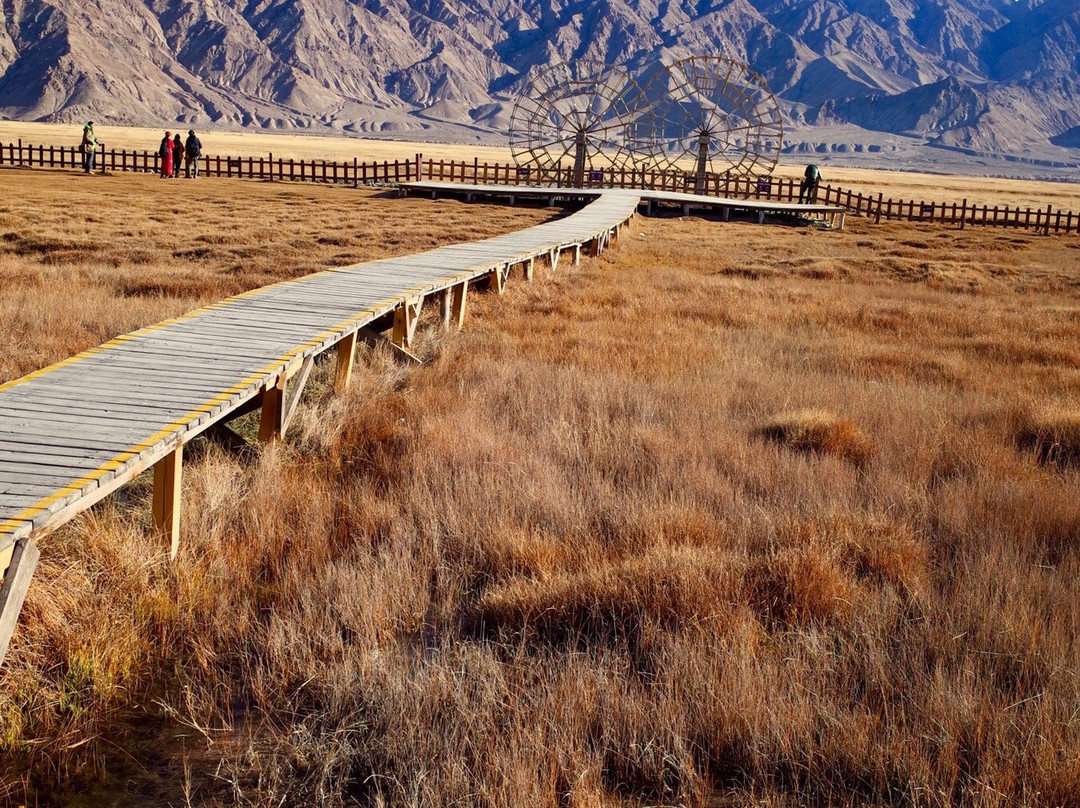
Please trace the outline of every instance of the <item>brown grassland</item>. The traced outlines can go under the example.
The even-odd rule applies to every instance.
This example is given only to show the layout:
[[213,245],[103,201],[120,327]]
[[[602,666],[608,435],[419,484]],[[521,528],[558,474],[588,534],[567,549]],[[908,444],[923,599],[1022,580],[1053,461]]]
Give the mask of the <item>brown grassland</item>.
[[[0,748],[5,798],[14,804],[637,806],[847,805],[989,806],[1080,805],[1080,238],[849,220],[845,233],[688,218],[636,219],[614,251],[472,300],[466,331],[442,338],[432,321],[420,330],[421,367],[406,369],[381,350],[365,352],[348,395],[330,396],[329,365],[316,376],[287,441],[235,457],[211,445],[194,445],[185,468],[183,540],[178,564],[150,534],[146,482],[132,485],[43,542],[43,557],[0,679]],[[367,192],[302,186],[2,172],[0,320],[9,339],[0,378],[15,376],[119,332],[245,288],[317,268],[512,228],[548,216],[545,211],[378,198]]]
[[[1073,183],[951,176],[899,170],[886,171],[824,165],[824,183],[872,196],[881,193],[887,199],[959,203],[966,199],[968,204],[1039,209],[1051,204],[1055,210],[1080,212],[1080,184]],[[510,147],[444,143],[422,143],[354,137],[334,137],[272,133],[199,130],[207,155],[258,156],[272,153],[276,158],[375,161],[412,160],[418,152],[433,160],[502,163],[514,162]],[[80,125],[0,121],[0,143],[18,142],[51,145],[77,145],[81,131]],[[108,148],[156,151],[163,130],[140,127],[118,127],[99,125],[95,129]],[[806,164],[817,157],[784,155],[784,161],[774,169],[775,177],[800,178]]]

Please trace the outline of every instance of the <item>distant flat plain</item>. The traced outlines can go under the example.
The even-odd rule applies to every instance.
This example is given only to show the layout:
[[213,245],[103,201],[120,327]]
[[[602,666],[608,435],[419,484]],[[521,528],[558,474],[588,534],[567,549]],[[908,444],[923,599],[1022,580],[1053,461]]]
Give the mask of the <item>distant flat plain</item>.
[[[879,192],[885,197],[956,203],[966,199],[969,204],[1040,208],[1050,204],[1056,209],[1080,211],[1080,183],[1066,183],[836,167],[829,165],[823,168],[825,183],[876,196]],[[273,154],[275,158],[376,161],[413,159],[420,152],[425,159],[512,162],[511,148],[447,143],[422,143],[352,137],[332,137],[317,135],[297,135],[255,131],[247,132],[198,130],[206,153],[239,156]],[[25,143],[60,145],[74,145],[79,142],[81,124],[50,124],[0,120],[0,142],[7,143],[21,139]],[[166,128],[115,127],[102,124],[95,127],[98,138],[109,148],[155,151]],[[801,176],[805,163],[790,164],[780,163],[773,174],[784,178]]]

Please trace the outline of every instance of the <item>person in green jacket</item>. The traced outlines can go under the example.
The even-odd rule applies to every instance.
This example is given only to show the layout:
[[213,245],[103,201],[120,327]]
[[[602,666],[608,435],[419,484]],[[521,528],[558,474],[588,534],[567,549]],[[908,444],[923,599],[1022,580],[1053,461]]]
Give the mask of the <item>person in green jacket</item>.
[[93,129],[93,122],[91,121],[84,125],[80,147],[83,157],[83,166],[85,173],[90,173],[94,170],[96,157],[96,151],[99,144]]
[[800,187],[799,204],[804,204],[804,198],[806,202],[811,204],[815,201],[818,186],[821,179],[821,173],[819,167],[815,164],[809,164],[806,169]]

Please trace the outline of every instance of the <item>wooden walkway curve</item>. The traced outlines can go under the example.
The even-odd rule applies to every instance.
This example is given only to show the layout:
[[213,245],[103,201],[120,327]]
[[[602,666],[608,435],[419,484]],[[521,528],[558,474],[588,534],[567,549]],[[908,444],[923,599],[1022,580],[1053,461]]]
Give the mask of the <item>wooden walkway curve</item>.
[[469,284],[485,278],[501,293],[512,267],[521,267],[530,280],[538,258],[556,269],[563,253],[571,250],[576,264],[585,248],[597,255],[614,241],[642,204],[718,210],[726,219],[732,210],[757,215],[796,216],[843,221],[843,207],[733,199],[649,190],[546,188],[422,182],[404,184],[404,192],[536,199],[586,202],[585,208],[571,215],[499,237],[444,247],[422,253],[329,270],[250,291],[123,336],[0,387],[0,641],[1,663],[38,558],[36,539],[52,531],[149,468],[154,467],[152,518],[175,557],[178,551],[183,447],[193,438],[247,412],[261,409],[260,440],[269,441],[284,435],[317,355],[334,348],[337,356],[335,387],[348,385],[357,339],[389,329],[392,343],[407,354],[423,303],[434,296],[440,297],[444,327],[463,325]]
[[[839,205],[819,204],[805,204],[764,199],[745,199],[660,190],[638,189],[633,192],[646,204],[648,213],[652,213],[654,205],[675,208],[687,216],[694,210],[706,210],[718,212],[726,222],[733,211],[751,215],[761,224],[767,216],[825,221],[831,226],[843,231],[847,208]],[[430,181],[402,183],[402,188],[406,193],[430,194],[432,198],[448,194],[460,196],[470,201],[475,197],[508,199],[511,204],[517,199],[546,200],[550,205],[560,200],[591,200],[612,193],[612,189],[526,186],[508,186]]]
[[348,384],[357,338],[369,324],[392,329],[392,342],[407,351],[424,301],[439,296],[445,325],[464,322],[469,283],[486,278],[501,292],[511,269],[521,266],[529,279],[538,258],[557,268],[561,254],[572,250],[575,264],[587,247],[599,254],[636,213],[640,197],[633,191],[616,190],[600,194],[582,210],[562,218],[502,236],[401,257],[330,270],[250,291],[127,335],[0,386],[0,656],[2,661],[37,560],[36,539],[65,523],[148,468],[154,467],[154,522],[177,555],[183,446],[196,436],[243,413],[261,408],[260,438],[270,441],[284,433],[317,354],[337,348],[336,387]]

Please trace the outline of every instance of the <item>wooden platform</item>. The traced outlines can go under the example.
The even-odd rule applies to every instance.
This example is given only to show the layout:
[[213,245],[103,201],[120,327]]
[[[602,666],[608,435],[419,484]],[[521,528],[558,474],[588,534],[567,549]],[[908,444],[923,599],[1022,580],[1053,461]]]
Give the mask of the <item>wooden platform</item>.
[[[763,223],[766,216],[824,221],[841,231],[845,226],[846,208],[836,205],[803,204],[765,200],[717,197],[668,191],[646,190],[634,190],[650,214],[654,207],[674,207],[687,216],[694,210],[705,210],[717,212],[726,220],[735,212],[747,214]],[[474,198],[507,199],[512,203],[516,199],[543,201],[553,204],[557,202],[594,199],[616,191],[612,189],[524,186],[510,186],[423,181],[405,183],[401,186],[407,194],[429,195],[433,198],[442,195],[456,195],[470,201]]]
[[254,290],[121,337],[0,387],[0,576],[0,661],[38,554],[32,543],[147,469],[155,467],[153,519],[175,555],[179,536],[180,484],[183,445],[206,430],[258,406],[262,411],[261,437],[269,441],[283,434],[315,356],[337,347],[337,384],[347,384],[358,332],[375,321],[393,321],[392,341],[407,351],[421,306],[434,295],[441,299],[444,322],[463,323],[469,284],[486,277],[501,291],[511,269],[520,266],[529,278],[537,258],[556,267],[563,252],[572,251],[575,263],[585,248],[601,252],[636,211],[640,200],[635,192],[615,191],[600,194],[580,212],[507,235],[324,272]]

